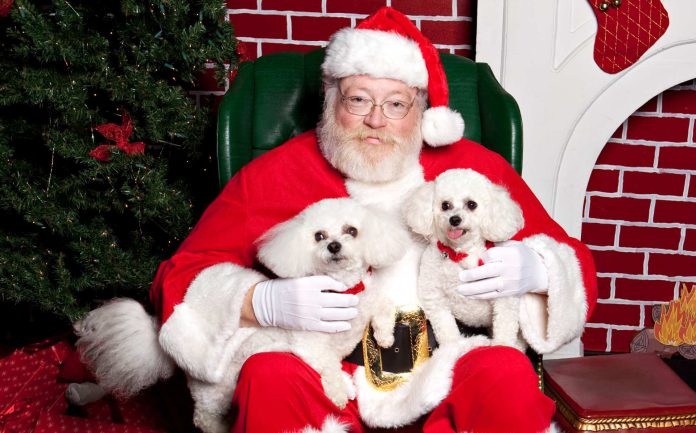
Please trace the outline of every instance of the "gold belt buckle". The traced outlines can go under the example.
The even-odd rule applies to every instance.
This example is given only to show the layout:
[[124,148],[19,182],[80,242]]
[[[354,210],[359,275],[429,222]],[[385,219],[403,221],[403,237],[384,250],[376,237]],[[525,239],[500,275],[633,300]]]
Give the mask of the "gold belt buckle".
[[[412,372],[394,373],[383,371],[381,349],[374,338],[371,324],[366,329],[362,341],[363,357],[366,377],[369,383],[379,390],[384,391],[393,390],[408,379]],[[396,324],[404,324],[408,326],[413,369],[431,357],[428,349],[428,336],[425,315],[421,308],[414,311],[396,311]]]

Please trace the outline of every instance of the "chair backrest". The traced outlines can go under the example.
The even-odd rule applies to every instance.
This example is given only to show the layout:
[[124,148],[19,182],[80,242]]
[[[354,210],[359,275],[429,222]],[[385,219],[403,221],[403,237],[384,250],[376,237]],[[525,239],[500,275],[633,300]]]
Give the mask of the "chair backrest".
[[[224,186],[233,174],[252,159],[297,135],[315,127],[319,119],[323,101],[320,67],[324,57],[324,49],[318,49],[307,53],[287,52],[265,55],[252,62],[243,62],[220,105],[218,116],[218,170],[220,187]],[[442,53],[441,58],[448,80],[450,96],[450,106],[461,113],[465,122],[465,136],[501,154],[520,173],[522,164],[522,128],[519,108],[513,97],[503,89],[493,75],[487,64],[474,62],[464,57]]]

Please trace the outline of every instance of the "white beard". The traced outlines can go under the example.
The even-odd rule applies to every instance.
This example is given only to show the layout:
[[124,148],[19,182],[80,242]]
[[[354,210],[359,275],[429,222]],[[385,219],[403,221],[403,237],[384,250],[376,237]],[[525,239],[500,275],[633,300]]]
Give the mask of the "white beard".
[[[401,177],[407,169],[417,163],[422,145],[422,140],[420,120],[415,123],[413,130],[407,137],[398,137],[361,125],[353,130],[348,130],[335,123],[335,104],[330,102],[326,106],[322,119],[317,129],[319,144],[322,153],[332,166],[344,174],[347,178],[370,183],[379,183],[392,181]],[[365,143],[364,139],[368,136],[376,136],[381,140],[380,144]]]

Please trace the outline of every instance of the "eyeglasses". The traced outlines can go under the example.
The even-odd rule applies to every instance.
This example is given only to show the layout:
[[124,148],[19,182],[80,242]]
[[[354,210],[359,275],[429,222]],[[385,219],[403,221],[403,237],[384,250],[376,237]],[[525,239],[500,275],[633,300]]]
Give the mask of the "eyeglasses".
[[383,115],[390,119],[397,120],[402,119],[407,115],[414,103],[415,99],[409,103],[398,100],[389,100],[385,101],[381,104],[376,104],[371,99],[359,96],[344,96],[339,87],[339,92],[341,95],[341,101],[349,113],[360,116],[366,116],[371,113],[374,107],[380,107]]

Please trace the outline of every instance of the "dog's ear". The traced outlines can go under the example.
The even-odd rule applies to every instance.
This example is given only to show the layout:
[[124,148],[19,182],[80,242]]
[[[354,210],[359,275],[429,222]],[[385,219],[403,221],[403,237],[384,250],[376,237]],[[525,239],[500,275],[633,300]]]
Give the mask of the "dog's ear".
[[501,242],[509,239],[524,227],[524,220],[521,208],[511,197],[507,190],[501,186],[497,185],[491,183],[491,190],[489,206],[482,209],[486,214],[480,219],[483,237],[487,240],[494,242]]
[[301,214],[289,220],[274,226],[257,241],[259,248],[257,256],[260,262],[278,276],[284,278],[292,278],[310,275],[313,270],[311,233],[306,233],[303,222],[303,215]]
[[426,182],[413,192],[411,196],[406,200],[402,208],[402,215],[407,225],[416,233],[428,238],[434,233],[433,210],[433,203],[435,190],[435,186],[434,182]]
[[372,267],[378,268],[389,265],[401,259],[408,248],[410,238],[407,232],[398,221],[394,221],[394,217],[373,209],[368,209],[363,220],[361,236],[361,245],[365,262]]

